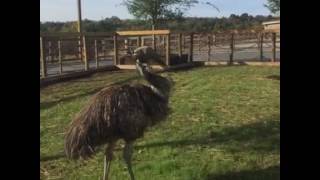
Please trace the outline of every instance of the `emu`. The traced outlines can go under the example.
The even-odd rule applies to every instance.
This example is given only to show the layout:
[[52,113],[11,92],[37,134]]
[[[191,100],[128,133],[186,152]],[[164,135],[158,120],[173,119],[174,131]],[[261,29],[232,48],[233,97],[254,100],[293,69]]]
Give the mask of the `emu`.
[[154,125],[167,117],[169,110],[168,103],[170,91],[174,82],[169,78],[164,77],[152,72],[148,64],[144,64],[152,57],[147,55],[156,54],[147,47],[142,47],[135,50],[133,56],[136,60],[136,67],[140,75],[146,80],[147,84],[130,84],[108,87],[103,89],[93,96],[86,106],[78,113],[71,123],[65,137],[65,152],[67,157],[71,159],[86,159],[91,157],[100,146],[106,145],[104,157],[104,180],[108,179],[113,152],[115,145],[118,140],[123,139],[125,143],[123,151],[123,157],[127,167],[131,180],[134,180],[134,174],[132,168],[131,160],[133,152],[133,144],[135,140],[142,137],[147,127]]
[[[120,58],[120,64],[136,64],[136,58],[139,57],[139,61],[142,62],[146,62],[146,61],[150,64],[154,64],[154,63],[162,65],[165,65],[163,61],[161,61],[161,56],[154,51],[151,47],[147,46],[143,46],[134,50],[134,52],[128,51],[127,54],[121,57]],[[131,55],[134,54],[134,56]]]

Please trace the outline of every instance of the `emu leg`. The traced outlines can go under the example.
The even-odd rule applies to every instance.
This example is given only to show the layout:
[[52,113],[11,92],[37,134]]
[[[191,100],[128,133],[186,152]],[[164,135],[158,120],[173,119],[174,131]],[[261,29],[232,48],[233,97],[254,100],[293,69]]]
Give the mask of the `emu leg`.
[[110,142],[112,143],[109,143],[107,148],[106,149],[104,157],[104,173],[103,180],[108,180],[108,176],[110,169],[111,163],[113,156],[113,151],[115,144],[115,142]]
[[123,157],[127,166],[131,179],[132,180],[136,179],[134,177],[134,175],[132,170],[131,157],[132,159],[133,149],[133,142],[126,142],[123,152]]

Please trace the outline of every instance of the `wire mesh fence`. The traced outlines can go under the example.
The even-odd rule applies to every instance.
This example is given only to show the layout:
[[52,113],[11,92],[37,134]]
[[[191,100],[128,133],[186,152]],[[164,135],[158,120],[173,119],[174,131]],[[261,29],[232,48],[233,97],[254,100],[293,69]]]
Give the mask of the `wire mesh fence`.
[[70,33],[40,34],[40,77],[44,77],[60,75],[83,71],[94,70],[110,66],[126,64],[135,64],[131,56],[135,48],[142,46],[149,46],[154,48],[164,62],[168,61],[166,65],[173,65],[195,61],[199,61],[203,62],[208,61],[240,61],[244,60],[249,61],[280,61],[280,33],[272,32],[257,32],[248,31],[244,32],[230,32],[208,33],[189,33],[171,32],[167,34],[159,34],[155,35],[145,34],[125,36],[114,33],[85,33],[81,35],[78,33]]

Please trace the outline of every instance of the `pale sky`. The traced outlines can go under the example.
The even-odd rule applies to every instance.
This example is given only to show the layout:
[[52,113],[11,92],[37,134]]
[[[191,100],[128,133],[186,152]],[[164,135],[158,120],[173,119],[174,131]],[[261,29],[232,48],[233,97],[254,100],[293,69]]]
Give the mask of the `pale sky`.
[[[239,15],[243,13],[247,13],[251,15],[269,15],[270,13],[268,9],[264,5],[268,0],[211,0],[211,2],[217,6],[221,10],[218,12],[211,7],[206,5],[199,4],[191,8],[186,14],[187,16],[206,17],[220,17],[224,16],[227,17],[231,14],[235,14]],[[107,17],[116,16],[122,19],[131,19],[134,17],[130,15],[125,7],[121,5],[122,0],[82,0],[82,18],[85,19],[96,20],[100,20]],[[77,20],[77,0],[40,0],[40,21],[73,21]]]

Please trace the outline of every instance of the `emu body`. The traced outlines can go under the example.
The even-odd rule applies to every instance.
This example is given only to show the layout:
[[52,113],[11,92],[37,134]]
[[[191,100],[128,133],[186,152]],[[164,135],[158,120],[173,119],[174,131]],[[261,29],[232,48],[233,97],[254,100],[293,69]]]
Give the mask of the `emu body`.
[[[134,180],[134,177],[131,165],[131,158],[133,151],[133,142],[138,138],[142,137],[147,127],[153,125],[166,118],[169,110],[168,105],[169,94],[171,89],[172,84],[171,80],[154,73],[152,73],[148,65],[143,65],[148,59],[146,54],[155,54],[149,48],[145,47],[135,51],[136,65],[138,71],[143,78],[147,81],[147,85],[140,84],[116,86],[108,87],[95,94],[88,103],[72,121],[69,129],[66,134],[65,141],[65,151],[68,158],[75,159],[81,158],[85,159],[91,157],[99,146],[106,145],[104,171],[104,179],[108,178],[113,149],[117,140],[122,139],[127,143],[124,148],[123,157],[127,165],[131,179]],[[143,54],[143,51],[148,52]]]
[[75,159],[80,157],[85,159],[89,157],[94,153],[95,147],[108,143],[113,142],[119,139],[123,139],[127,142],[130,142],[142,137],[146,128],[165,118],[168,111],[167,100],[155,93],[150,86],[136,84],[138,85],[131,85],[115,86],[104,89],[97,93],[75,118],[71,124],[71,127],[67,133],[65,147],[67,156]]

